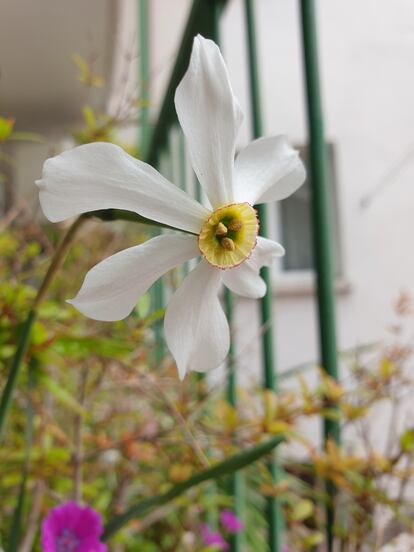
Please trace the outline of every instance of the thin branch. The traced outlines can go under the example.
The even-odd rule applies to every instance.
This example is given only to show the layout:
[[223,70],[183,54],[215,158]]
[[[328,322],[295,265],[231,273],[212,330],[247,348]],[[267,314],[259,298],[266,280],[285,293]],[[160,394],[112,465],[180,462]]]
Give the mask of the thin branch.
[[[82,468],[83,456],[82,445],[83,423],[83,416],[79,415],[75,415],[74,426],[74,451],[72,456],[73,470],[73,497],[74,501],[80,503],[82,499],[82,494],[81,490],[82,486]],[[85,405],[86,395],[86,387],[88,372],[87,365],[83,366],[80,376],[78,392],[78,401],[82,408]]]
[[19,552],[31,552],[33,548],[33,544],[38,530],[38,522],[43,498],[45,491],[45,485],[44,481],[40,480],[36,483],[34,490],[30,513],[27,522],[27,527],[25,536],[21,545],[20,544]]

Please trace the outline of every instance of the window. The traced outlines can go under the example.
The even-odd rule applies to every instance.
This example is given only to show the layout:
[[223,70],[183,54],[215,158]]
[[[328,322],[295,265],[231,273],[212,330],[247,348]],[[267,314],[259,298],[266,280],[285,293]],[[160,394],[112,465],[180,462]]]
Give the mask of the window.
[[[281,241],[286,249],[286,253],[282,260],[281,266],[283,271],[307,271],[312,269],[314,265],[311,220],[311,206],[310,202],[311,196],[308,163],[308,147],[299,147],[300,155],[306,166],[308,177],[302,187],[290,197],[278,203]],[[335,177],[335,167],[334,148],[332,144],[327,145],[327,154],[328,176],[332,191],[331,196],[331,216],[333,228],[332,245],[334,253],[334,265],[336,276],[341,274],[340,258],[338,213],[337,190],[337,185]]]

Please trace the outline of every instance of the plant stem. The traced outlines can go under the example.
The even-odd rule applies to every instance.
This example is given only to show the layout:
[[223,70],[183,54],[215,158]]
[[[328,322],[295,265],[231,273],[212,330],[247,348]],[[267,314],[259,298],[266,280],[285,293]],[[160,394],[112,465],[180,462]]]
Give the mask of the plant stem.
[[22,330],[15,355],[12,363],[7,381],[1,397],[0,406],[0,439],[2,438],[5,421],[10,404],[13,392],[19,372],[21,364],[27,350],[30,338],[31,330],[36,317],[36,312],[31,309],[23,325]]
[[30,509],[30,511],[26,527],[26,533],[21,545],[19,552],[31,552],[33,548],[33,544],[38,530],[38,522],[41,510],[42,502],[45,491],[45,483],[40,479],[36,484],[33,493],[33,497]]
[[74,240],[75,236],[82,225],[88,220],[88,216],[80,215],[70,227],[60,244],[53,257],[52,261],[36,296],[32,310],[35,311],[45,296],[53,279],[54,276],[64,262],[67,253]]
[[70,227],[57,249],[52,259],[52,261],[35,298],[32,308],[29,312],[25,321],[23,324],[21,334],[18,340],[17,347],[12,363],[7,381],[2,394],[0,402],[0,440],[2,439],[5,422],[10,405],[14,389],[20,370],[21,365],[27,350],[30,341],[31,331],[37,315],[37,309],[39,305],[44,298],[52,281],[54,276],[61,266],[70,247],[73,242],[77,232],[83,223],[87,220],[87,216],[80,216]]
[[[83,422],[83,415],[77,414],[74,421],[74,436],[73,469],[73,500],[78,503],[80,503],[82,499],[82,467],[83,457],[82,444]],[[86,386],[88,374],[88,369],[86,365],[84,365],[81,371],[78,390],[78,403],[84,408],[86,396]]]
[[37,359],[33,358],[31,362],[28,381],[28,388],[29,394],[26,415],[27,422],[25,432],[25,454],[20,485],[19,493],[16,506],[14,512],[10,529],[10,534],[8,542],[8,548],[9,552],[17,552],[20,548],[20,543],[22,523],[24,512],[27,493],[27,482],[29,475],[29,470],[32,447],[33,443],[34,409],[32,401],[32,393],[35,382],[34,374],[37,368]]

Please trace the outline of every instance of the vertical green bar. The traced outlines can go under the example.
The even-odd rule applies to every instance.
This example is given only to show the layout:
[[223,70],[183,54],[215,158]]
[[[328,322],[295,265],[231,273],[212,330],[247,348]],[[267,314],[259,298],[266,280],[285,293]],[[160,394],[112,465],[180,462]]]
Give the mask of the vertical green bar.
[[[317,291],[320,353],[322,368],[333,378],[338,379],[334,291],[333,286],[333,271],[332,252],[330,240],[332,233],[332,226],[330,218],[330,206],[328,181],[321,97],[319,79],[317,40],[314,0],[301,0],[301,11],[302,33],[304,66],[306,82],[306,91],[310,156],[310,168],[312,199],[312,212],[315,264],[317,279]],[[339,443],[340,439],[340,429],[339,422],[324,418],[324,433],[325,441],[330,438]],[[328,552],[333,550],[333,537],[334,511],[332,503],[327,509],[327,538]],[[335,490],[331,485],[327,485],[328,494],[333,501],[335,494]]]
[[185,150],[185,141],[183,132],[180,129],[179,134],[179,161],[180,187],[186,192],[188,192],[187,179],[186,153]]
[[[149,114],[149,4],[148,0],[139,0],[139,57],[140,97],[140,141],[139,156],[142,160],[146,158],[150,135]],[[152,297],[156,311],[164,307],[164,294],[163,283],[160,278],[154,285],[152,289]],[[164,346],[161,323],[157,323],[155,327],[155,339],[156,345],[155,360],[158,364],[162,361],[164,354]]]
[[[231,335],[231,343],[228,358],[228,370],[227,393],[227,399],[234,408],[237,408],[237,384],[235,358],[233,340],[233,335]],[[242,472],[238,471],[230,476],[230,482],[229,491],[234,499],[233,510],[237,517],[242,518],[243,502],[242,492],[243,480]],[[226,287],[224,296],[225,302],[226,314],[229,321],[230,327],[233,319],[233,295]],[[231,535],[230,540],[230,548],[231,552],[241,552],[243,544],[243,536],[241,532]]]
[[[252,130],[254,138],[261,136],[263,130],[260,103],[260,94],[256,43],[254,13],[252,0],[245,0],[245,13],[248,47],[249,79],[252,122]],[[263,373],[263,384],[266,389],[277,390],[277,381],[275,371],[275,358],[272,331],[272,288],[269,268],[263,267],[261,271],[261,275],[267,286],[267,292],[261,301],[261,323],[264,330],[262,338]],[[280,501],[270,497],[267,501],[267,517],[269,533],[268,538],[270,552],[280,552],[282,543],[283,522]],[[261,234],[265,236],[268,234],[266,209],[264,205],[258,205]],[[276,460],[275,458],[269,467],[273,480],[277,481],[280,475]]]
[[139,64],[140,86],[140,131],[141,129],[139,156],[143,160],[146,155],[149,142],[150,131],[149,120],[149,25],[148,0],[139,0]]

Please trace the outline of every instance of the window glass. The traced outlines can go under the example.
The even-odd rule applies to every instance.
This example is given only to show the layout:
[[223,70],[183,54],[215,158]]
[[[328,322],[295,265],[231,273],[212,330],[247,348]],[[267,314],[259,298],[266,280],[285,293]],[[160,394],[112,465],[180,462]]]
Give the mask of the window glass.
[[[314,266],[311,219],[311,204],[310,175],[308,165],[308,147],[299,147],[300,155],[307,168],[307,179],[301,188],[293,195],[279,203],[280,223],[282,243],[286,249],[286,253],[282,260],[282,270],[291,271],[311,270]],[[331,187],[331,215],[333,236],[332,237],[332,244],[334,256],[335,273],[339,275],[341,271],[340,262],[339,232],[337,198],[337,191],[334,162],[334,146],[328,143],[327,154],[328,182]]]

